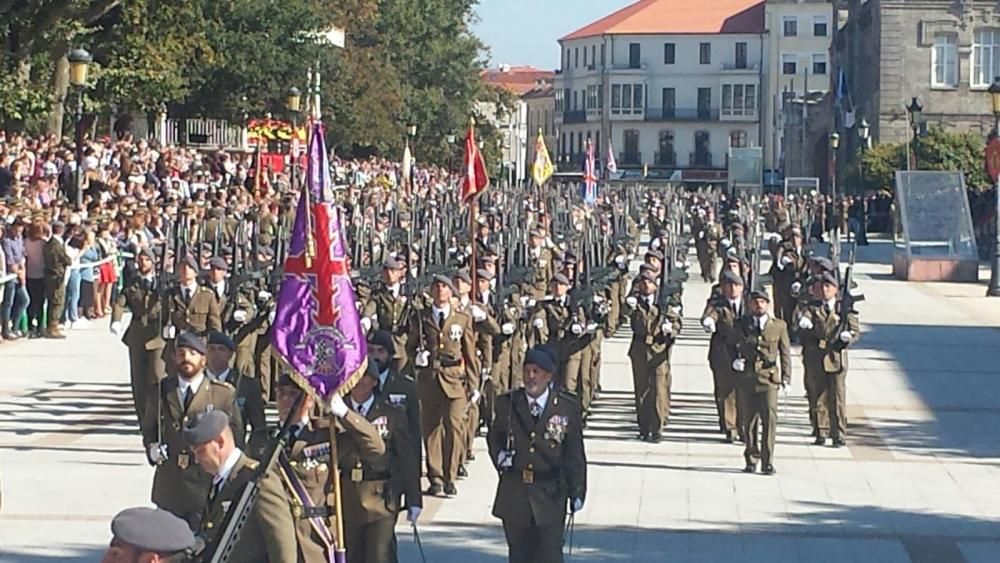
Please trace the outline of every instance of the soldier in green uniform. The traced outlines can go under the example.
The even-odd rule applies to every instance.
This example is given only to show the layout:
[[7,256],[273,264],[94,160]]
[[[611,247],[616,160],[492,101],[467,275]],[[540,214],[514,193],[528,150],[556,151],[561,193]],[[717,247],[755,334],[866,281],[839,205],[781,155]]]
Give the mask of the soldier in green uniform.
[[721,275],[721,294],[711,299],[707,304],[701,318],[701,323],[705,331],[712,335],[709,347],[709,363],[713,374],[714,392],[719,420],[720,430],[725,434],[727,442],[732,443],[741,438],[742,402],[742,394],[739,384],[739,376],[733,370],[732,366],[736,351],[736,345],[739,340],[738,321],[745,313],[743,299],[744,281],[739,275],[727,270]]
[[531,289],[533,299],[540,300],[545,296],[549,283],[556,271],[553,254],[545,246],[545,232],[540,229],[530,231],[529,241],[528,258],[531,274]]
[[[220,535],[230,506],[238,499],[244,489],[256,476],[260,467],[260,462],[244,454],[236,444],[228,416],[222,411],[212,410],[198,416],[185,427],[184,437],[193,452],[198,465],[210,480],[207,503],[201,521],[199,535],[204,541],[207,551],[212,552],[219,548]],[[264,475],[259,483],[258,494],[229,559],[234,563],[290,563],[297,560],[297,546],[293,516],[276,467],[264,468]]]
[[51,227],[51,235],[46,241],[43,247],[44,265],[43,277],[45,289],[45,298],[48,304],[46,338],[62,339],[66,336],[60,331],[59,324],[65,306],[66,284],[66,270],[72,263],[65,249],[65,243],[62,237],[66,227],[60,222],[54,222]]
[[475,337],[472,317],[459,311],[452,301],[455,289],[450,278],[441,275],[435,277],[431,287],[431,304],[420,312],[412,324],[407,342],[408,354],[413,357],[416,368],[416,378],[421,401],[422,423],[427,454],[427,475],[431,484],[426,494],[454,496],[458,492],[455,483],[464,448],[462,431],[468,402],[480,387],[480,370],[475,348]]
[[244,425],[237,436],[238,442],[247,444],[247,451],[250,455],[259,456],[263,454],[269,435],[264,410],[264,404],[259,383],[257,380],[246,375],[232,363],[237,347],[233,339],[221,331],[212,331],[208,334],[206,360],[206,374],[218,381],[228,383],[233,386],[236,392],[236,402]]
[[636,408],[641,439],[657,443],[662,439],[662,430],[669,420],[671,379],[670,372],[670,350],[681,329],[681,318],[669,307],[656,301],[657,278],[647,272],[638,278],[638,294],[635,307],[629,315],[633,334],[628,354],[632,365]]
[[177,562],[184,560],[189,552],[196,547],[196,538],[185,521],[164,510],[145,507],[135,507],[120,511],[111,522],[112,541],[101,559],[101,563],[131,563],[135,562],[152,563]]
[[[178,285],[171,291],[166,304],[169,310],[170,325],[175,332],[187,331],[203,337],[210,331],[222,329],[221,316],[218,299],[212,290],[198,284],[197,279],[199,268],[196,259],[189,255],[184,257],[178,269]],[[172,362],[174,355],[174,342],[168,338],[164,351],[167,372],[173,375],[175,367]]]
[[388,331],[394,336],[395,370],[401,373],[408,373],[412,366],[408,365],[409,360],[405,352],[411,315],[416,303],[409,302],[404,292],[404,281],[406,277],[406,263],[394,257],[389,257],[382,264],[382,280],[372,289],[371,294],[363,306],[362,317],[362,325],[369,333],[373,328]]
[[183,428],[198,413],[211,410],[227,413],[235,436],[243,425],[236,402],[236,394],[232,385],[204,376],[206,344],[198,335],[185,332],[177,336],[175,348],[176,372],[150,388],[141,426],[142,440],[150,464],[156,467],[153,481],[152,502],[184,519],[196,530],[211,484],[211,477],[199,468],[191,450],[183,438]]
[[[786,324],[783,320],[771,317],[766,310],[770,301],[766,291],[755,291],[751,293],[749,312],[738,321],[740,336],[732,368],[741,377],[744,388],[745,412],[742,422],[745,441],[744,457],[746,463],[744,471],[750,473],[755,472],[758,459],[762,464],[762,473],[770,475],[776,472],[772,462],[778,418],[777,405],[777,394],[780,386],[788,386],[791,381],[791,359],[789,338]],[[757,432],[759,427],[762,435]]]
[[500,475],[492,513],[502,520],[511,563],[562,563],[563,532],[567,509],[575,513],[582,509],[587,492],[587,473],[580,406],[574,395],[553,385],[553,377],[557,371],[555,359],[550,351],[542,348],[532,348],[526,355],[523,368],[525,387],[499,396],[497,403],[497,418],[488,435],[490,457]]
[[813,391],[817,419],[820,432],[816,439],[817,446],[825,444],[826,434],[823,423],[828,420],[828,431],[835,447],[846,445],[847,424],[846,409],[846,378],[848,366],[847,348],[857,340],[860,330],[858,313],[852,308],[846,312],[840,294],[838,281],[834,274],[826,272],[818,280],[817,294],[821,297],[801,309],[798,322],[803,349],[803,363]]
[[[206,285],[213,293],[218,301],[221,323],[222,321],[224,333],[235,336],[246,323],[256,315],[256,309],[252,293],[247,286],[233,288],[233,279],[227,279],[229,266],[224,258],[216,256],[210,259],[208,276]],[[237,346],[234,365],[240,373],[251,377],[255,375],[253,364],[253,352],[256,346],[257,331],[251,331],[242,337]]]
[[785,233],[785,239],[778,245],[774,255],[771,271],[772,278],[774,282],[774,292],[776,304],[775,311],[775,316],[787,323],[791,322],[797,304],[796,299],[797,290],[793,286],[796,282],[801,283],[806,267],[806,259],[801,230],[796,226],[789,226]]
[[405,417],[414,452],[413,458],[420,462],[423,455],[423,442],[421,426],[421,409],[416,384],[412,377],[399,373],[395,368],[392,359],[396,356],[394,348],[395,344],[391,333],[383,330],[373,331],[368,340],[368,361],[377,369],[379,381],[378,395],[382,401],[392,406],[401,408],[407,413]]
[[700,266],[703,280],[709,283],[714,282],[718,251],[718,246],[723,234],[721,225],[715,219],[713,210],[710,208],[705,211],[705,216],[697,227],[695,239],[696,251]]
[[369,370],[350,392],[348,402],[350,407],[374,426],[385,444],[385,453],[373,459],[364,459],[353,451],[339,457],[341,489],[343,498],[345,544],[349,563],[385,562],[392,563],[397,562],[395,528],[398,513],[406,508],[408,521],[416,523],[422,509],[420,485],[420,461],[415,458],[404,408],[395,406],[376,394],[380,381],[377,369],[369,363]]
[[[112,310],[110,331],[114,334],[122,336],[122,341],[128,348],[132,394],[138,420],[142,421],[146,404],[146,392],[166,375],[165,363],[162,356],[163,340],[160,335],[162,319],[157,292],[153,253],[147,249],[143,249],[136,257],[137,276],[118,294]],[[121,321],[126,307],[132,314],[130,323],[123,335]]]

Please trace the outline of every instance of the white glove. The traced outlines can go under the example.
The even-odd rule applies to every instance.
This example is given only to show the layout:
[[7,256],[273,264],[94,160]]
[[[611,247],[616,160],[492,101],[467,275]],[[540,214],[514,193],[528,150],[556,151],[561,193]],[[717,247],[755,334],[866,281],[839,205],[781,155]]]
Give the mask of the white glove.
[[522,307],[524,307],[528,305],[530,298],[531,297],[525,296],[521,296],[520,299]]
[[474,389],[471,396],[469,399],[471,403],[477,403],[478,401],[481,397],[481,393],[478,389]]
[[661,326],[661,332],[666,335],[668,336],[672,335],[673,331],[672,324],[668,322],[664,322]]
[[233,320],[237,322],[245,322],[247,318],[247,311],[243,310],[236,310],[233,314]]
[[571,325],[571,332],[575,335],[580,335],[584,332],[584,328],[581,324],[577,323],[575,323]]
[[727,255],[730,256],[735,256],[737,255],[737,251],[735,247],[729,247],[727,250]]
[[273,323],[275,319],[276,315],[276,310],[271,310],[268,316],[269,322],[269,323]]
[[372,325],[372,320],[368,317],[362,317],[360,320],[360,324],[365,332],[370,332]]
[[532,322],[533,327],[537,329],[542,329],[544,326],[544,320],[540,318],[535,318]]
[[593,295],[592,298],[593,302],[597,303],[601,303],[604,299],[601,295]]
[[262,290],[257,292],[257,297],[259,301],[266,301],[270,299],[272,295],[271,293],[265,290]]
[[593,334],[597,331],[596,330],[598,327],[597,323],[588,323],[586,326],[586,332],[589,334]]
[[624,267],[626,264],[626,260],[624,256],[617,256],[615,259],[615,263],[620,267]]
[[507,469],[511,468],[513,464],[514,452],[506,450],[503,450],[498,453],[497,460],[499,469]]
[[700,239],[704,237],[704,231],[699,231],[697,235],[697,238]]
[[626,299],[626,304],[631,308],[633,308],[637,307],[638,301],[636,297],[632,296],[628,296]]
[[739,372],[743,372],[746,366],[746,360],[742,358],[738,358],[732,361],[732,366],[733,370]]
[[429,366],[429,351],[419,351],[415,358],[415,366],[424,368]]
[[504,323],[501,327],[501,332],[505,335],[510,335],[514,333],[515,329],[513,323]]
[[166,340],[171,340],[175,338],[176,334],[176,328],[172,325],[168,325],[163,327],[162,332],[162,338]]
[[116,336],[119,336],[121,333],[122,326],[120,321],[115,321],[111,323],[110,332]]
[[814,326],[810,318],[804,316],[799,320],[798,325],[801,330],[811,330]]
[[537,301],[533,298],[529,298],[527,304],[528,307],[534,307],[537,303]]
[[800,282],[796,281],[791,284],[790,288],[792,293],[796,294],[800,292],[802,287],[802,285]]
[[471,310],[474,321],[479,322],[483,321],[487,319],[487,314],[477,305],[472,305]]
[[853,337],[853,333],[849,330],[845,330],[840,333],[839,337],[842,342],[846,343],[850,343]]
[[716,333],[716,321],[711,317],[707,317],[702,320],[702,325],[706,333]]
[[583,499],[579,498],[573,498],[571,502],[571,509],[573,513],[579,512],[583,508],[584,504]]
[[342,418],[348,414],[348,408],[342,397],[339,394],[335,393],[331,399],[330,406],[331,413],[338,418]]
[[720,241],[720,244],[724,246],[730,246],[732,243],[730,239],[726,238],[722,238]]
[[407,520],[415,525],[419,517],[422,512],[422,507],[412,506],[408,508],[407,515]]
[[786,255],[787,256],[782,256],[781,260],[780,261],[781,265],[786,266],[791,264],[795,261],[792,258]]
[[167,458],[167,444],[161,444],[157,442],[149,445],[148,450],[148,456],[151,462],[156,465],[161,465]]
[[652,249],[657,249],[660,247],[661,243],[659,238],[657,238],[652,241],[650,245]]

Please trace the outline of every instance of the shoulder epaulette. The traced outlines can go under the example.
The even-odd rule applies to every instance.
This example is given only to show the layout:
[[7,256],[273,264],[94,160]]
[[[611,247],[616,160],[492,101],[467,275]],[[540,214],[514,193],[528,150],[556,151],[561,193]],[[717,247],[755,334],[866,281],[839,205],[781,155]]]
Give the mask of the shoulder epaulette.
[[252,459],[248,459],[246,466],[249,469],[255,472],[260,465],[261,464],[257,461]]
[[230,389],[235,390],[234,386],[228,382],[220,381],[214,377],[209,376],[205,378],[212,384],[226,388]]

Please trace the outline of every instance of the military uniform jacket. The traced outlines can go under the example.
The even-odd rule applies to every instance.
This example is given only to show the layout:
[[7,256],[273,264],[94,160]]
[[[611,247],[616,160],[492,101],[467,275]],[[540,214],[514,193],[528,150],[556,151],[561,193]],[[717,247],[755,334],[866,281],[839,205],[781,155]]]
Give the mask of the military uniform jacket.
[[[742,337],[737,325],[740,317],[732,309],[727,299],[721,293],[708,301],[701,319],[714,318],[716,325],[716,332],[712,334],[709,347],[709,362],[713,372],[722,373],[732,373],[731,363],[736,357],[736,347]],[[747,306],[745,298],[741,302],[741,308],[745,310]]]
[[[339,457],[341,486],[345,519],[367,523],[386,518],[395,518],[399,511],[408,506],[422,507],[420,484],[420,461],[415,457],[404,408],[389,405],[377,396],[365,416],[378,432],[385,445],[385,453],[373,458],[363,458],[356,450],[349,450]],[[402,497],[405,493],[405,501],[402,505]]]
[[[780,284],[783,289],[787,289],[794,281],[804,277],[804,273],[806,269],[806,259],[804,255],[805,247],[797,249],[792,242],[786,241],[778,246],[774,254],[774,259],[771,270],[771,273],[774,277],[776,284]],[[792,259],[792,263],[788,264],[781,268],[779,268],[782,258],[787,256]]]
[[[217,298],[219,312],[224,331],[232,336],[245,324],[256,315],[256,309],[251,294],[244,287],[236,291],[236,298],[232,300],[232,281],[227,279],[224,283],[223,294],[219,295],[214,287],[209,284],[204,286]],[[233,317],[236,310],[246,311],[246,321],[236,321]]]
[[709,253],[716,253],[719,241],[722,239],[722,228],[718,223],[712,222],[706,222],[701,225],[696,242],[699,248],[703,248]]
[[159,441],[167,446],[167,459],[155,469],[152,492],[152,502],[177,514],[184,514],[201,511],[211,483],[211,477],[197,465],[190,447],[183,438],[183,429],[194,416],[208,410],[221,410],[227,414],[238,446],[242,446],[243,423],[236,402],[235,388],[206,376],[195,393],[187,410],[183,408],[178,390],[178,376],[167,376],[159,385],[154,384],[150,390],[141,426],[144,449],[148,451],[150,445]]
[[742,375],[751,379],[757,389],[780,385],[783,378],[791,379],[791,357],[789,340],[786,323],[779,319],[769,316],[762,331],[759,327],[759,320],[752,315],[746,315],[739,320],[738,326],[741,336],[737,352],[745,361],[746,366]]
[[[494,308],[490,303],[475,303],[486,315],[486,319],[478,321],[474,320],[473,325],[476,337],[476,346],[481,372],[491,371],[494,363],[494,354],[493,350],[494,338],[500,334],[500,326],[494,315]],[[464,306],[459,305],[460,310],[472,317],[471,307],[474,303],[470,302]]]
[[[254,456],[262,455],[268,439],[268,429],[264,409],[264,403],[260,383],[257,379],[248,377],[233,368],[229,371],[226,382],[234,387],[236,394],[236,405],[240,412],[243,423],[240,429],[239,440],[247,445],[246,451]],[[245,429],[249,424],[250,430],[249,437]]]
[[514,450],[513,465],[508,469],[497,468],[501,474],[492,513],[496,517],[528,526],[533,519],[537,525],[562,525],[569,498],[585,499],[587,487],[587,472],[582,430],[581,407],[575,396],[568,392],[550,388],[547,404],[536,422],[531,415],[526,392],[521,388],[497,397],[495,419],[487,437],[491,460],[496,466],[499,453],[504,450]]
[[[438,384],[446,396],[452,399],[464,398],[471,390],[480,388],[480,370],[475,346],[476,340],[471,317],[459,311],[456,305],[452,304],[441,328],[432,307],[427,307],[421,310],[411,328],[411,332],[407,342],[410,356],[414,356],[419,348],[429,352],[429,367],[416,368],[418,386]],[[422,335],[424,342],[419,342]]]
[[[808,317],[813,324],[812,330],[800,330],[799,334],[803,348],[803,360],[807,370],[814,373],[840,374],[848,370],[847,346],[857,340],[860,330],[859,319],[856,310],[848,313],[846,323],[842,323],[839,313],[842,306],[839,300],[832,311],[827,312],[822,301],[817,300],[800,309],[800,317]],[[839,335],[844,330],[849,330],[853,335],[850,343],[841,342]]]
[[46,282],[50,284],[59,284],[63,282],[67,268],[73,263],[66,252],[64,244],[60,240],[53,236],[43,245],[44,269],[43,275]]
[[530,279],[535,295],[540,296],[545,294],[549,283],[555,273],[555,267],[552,254],[548,249],[542,248],[539,253],[538,258],[535,257],[531,248],[528,252],[528,260],[531,268]]
[[390,289],[383,283],[379,283],[372,290],[370,297],[364,305],[362,316],[373,318],[373,329],[379,329],[388,331],[392,333],[395,346],[393,353],[395,358],[400,358],[405,354],[408,329],[413,309],[403,293],[404,289],[401,284],[398,297],[394,297]]
[[[297,546],[293,516],[276,468],[271,468],[261,479],[257,500],[250,512],[229,561],[233,563],[295,563],[297,559]],[[202,521],[200,534],[209,548],[214,548],[225,522],[226,514],[232,503],[236,502],[246,486],[254,477],[260,466],[258,462],[241,453],[239,460],[217,493],[214,488],[209,492],[208,501]]]
[[[547,345],[558,352],[561,361],[582,350],[589,346],[591,338],[586,330],[587,320],[583,307],[568,295],[561,301],[551,297],[538,302],[536,311],[532,316],[532,320],[539,318],[543,320],[543,328],[535,328],[534,323],[530,326],[529,339],[529,346]],[[572,324],[579,324],[585,329],[580,335],[572,334]]]
[[170,298],[171,318],[178,332],[183,331],[192,331],[204,337],[209,331],[222,331],[220,304],[214,290],[199,286],[194,292],[189,302],[183,298],[182,289],[178,288],[173,291]]
[[146,350],[155,350],[163,347],[164,343],[160,337],[161,323],[161,309],[159,305],[159,299],[155,287],[149,286],[141,277],[137,277],[118,294],[113,307],[111,321],[120,322],[126,308],[132,313],[131,320],[122,337],[122,342],[129,346],[145,347]]
[[414,451],[414,458],[419,462],[422,458],[423,433],[421,425],[420,404],[415,381],[411,377],[397,373],[390,368],[385,383],[380,385],[378,392],[379,400],[387,405],[403,409],[405,413],[405,417]]
[[[667,362],[669,358],[669,350],[675,339],[675,335],[679,334],[682,324],[680,316],[669,307],[663,315],[660,311],[661,307],[655,303],[651,305],[646,298],[639,296],[637,306],[629,315],[633,334],[628,354],[633,358],[653,363]],[[673,332],[669,335],[663,332],[662,327],[663,323],[670,323]]]

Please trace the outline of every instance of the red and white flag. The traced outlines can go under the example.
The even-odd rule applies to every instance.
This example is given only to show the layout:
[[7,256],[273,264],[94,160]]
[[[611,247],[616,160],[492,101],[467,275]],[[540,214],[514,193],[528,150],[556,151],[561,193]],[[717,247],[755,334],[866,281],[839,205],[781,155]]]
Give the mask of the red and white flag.
[[474,121],[470,120],[469,128],[466,136],[464,158],[464,175],[462,179],[460,196],[462,203],[467,203],[479,194],[486,191],[489,185],[489,181],[484,160],[475,139]]

